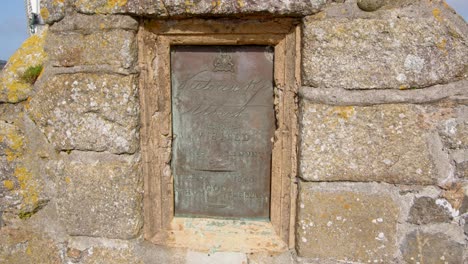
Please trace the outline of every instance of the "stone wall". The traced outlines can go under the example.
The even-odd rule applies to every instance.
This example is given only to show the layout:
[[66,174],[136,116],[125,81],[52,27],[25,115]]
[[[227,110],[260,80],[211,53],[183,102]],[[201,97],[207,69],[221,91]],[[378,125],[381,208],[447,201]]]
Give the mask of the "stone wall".
[[[468,24],[442,1],[414,0],[336,0],[287,1],[129,0],[46,0],[40,13],[50,26],[45,32],[26,41],[0,75],[0,263],[433,263],[464,263],[468,260]],[[207,252],[153,245],[142,238],[142,207],[143,185],[141,171],[139,82],[138,31],[143,22],[152,19],[185,19],[191,17],[264,19],[274,17],[296,17],[302,20],[302,81],[298,98],[299,142],[298,187],[295,248],[283,253],[277,253]],[[27,67],[43,64],[44,70],[33,86],[20,77]]]

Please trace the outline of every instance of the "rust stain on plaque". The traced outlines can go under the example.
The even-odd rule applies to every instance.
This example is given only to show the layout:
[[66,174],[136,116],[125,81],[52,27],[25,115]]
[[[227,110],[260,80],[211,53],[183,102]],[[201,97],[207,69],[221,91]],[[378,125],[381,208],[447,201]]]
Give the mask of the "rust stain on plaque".
[[175,216],[242,218],[268,218],[270,206],[270,186],[272,139],[275,128],[273,82],[273,52],[270,47],[262,46],[173,46],[171,53],[172,104],[173,122],[173,148],[172,167],[174,176]]

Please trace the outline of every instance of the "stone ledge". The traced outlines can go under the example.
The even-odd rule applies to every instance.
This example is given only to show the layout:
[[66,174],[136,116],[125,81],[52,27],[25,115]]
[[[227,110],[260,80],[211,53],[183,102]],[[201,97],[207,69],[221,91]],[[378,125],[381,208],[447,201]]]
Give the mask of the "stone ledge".
[[50,27],[50,32],[58,33],[59,32],[78,32],[84,34],[88,34],[94,32],[99,32],[112,30],[119,29],[133,31],[137,31],[138,27],[138,21],[130,16],[122,15],[91,15],[77,14],[73,14],[64,19]]
[[430,103],[446,99],[457,101],[461,103],[468,103],[468,79],[442,85],[437,85],[422,89],[392,90],[394,89],[380,90],[350,90],[343,88],[325,88],[303,87],[299,90],[300,96],[315,103],[320,103],[330,105],[347,105],[364,106],[382,104],[409,103],[414,104]]

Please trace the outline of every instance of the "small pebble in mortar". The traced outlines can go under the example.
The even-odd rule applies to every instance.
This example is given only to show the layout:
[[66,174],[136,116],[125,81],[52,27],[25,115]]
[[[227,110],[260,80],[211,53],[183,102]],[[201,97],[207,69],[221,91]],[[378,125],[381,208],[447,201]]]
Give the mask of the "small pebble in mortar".
[[357,3],[358,7],[362,10],[367,12],[371,12],[375,11],[379,9],[383,6],[384,2],[383,0],[358,0]]

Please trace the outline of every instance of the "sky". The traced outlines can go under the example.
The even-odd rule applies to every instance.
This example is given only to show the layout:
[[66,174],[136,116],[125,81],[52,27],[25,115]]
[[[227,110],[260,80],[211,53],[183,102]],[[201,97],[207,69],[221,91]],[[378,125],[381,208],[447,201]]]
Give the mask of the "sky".
[[[24,4],[24,0],[1,0],[0,17],[0,60],[7,60],[28,36],[26,22],[26,18]],[[468,0],[446,0],[449,5],[450,5],[461,15],[468,21]]]

